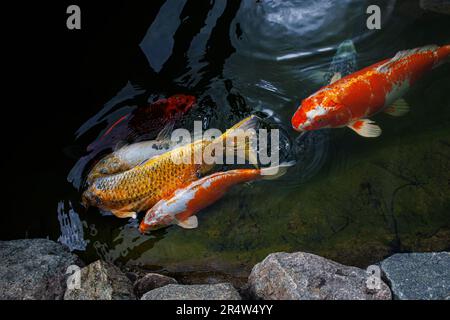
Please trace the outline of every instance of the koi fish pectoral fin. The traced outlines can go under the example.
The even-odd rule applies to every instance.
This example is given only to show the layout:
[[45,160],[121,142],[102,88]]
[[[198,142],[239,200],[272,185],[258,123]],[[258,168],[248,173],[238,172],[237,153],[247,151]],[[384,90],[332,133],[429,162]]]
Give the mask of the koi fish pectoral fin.
[[394,104],[388,107],[384,110],[384,112],[392,116],[402,116],[409,112],[410,108],[409,109],[409,105],[404,99],[400,99],[396,101],[395,100]]
[[119,218],[131,218],[136,219],[137,217],[137,216],[136,212],[127,211],[115,210],[111,210],[112,214]]
[[191,216],[185,220],[181,221],[177,221],[177,223],[176,224],[181,227],[187,229],[194,229],[198,227],[198,220],[196,216],[194,215],[195,216]]
[[348,125],[349,128],[353,130],[360,135],[364,137],[376,137],[380,136],[382,131],[380,127],[376,125],[374,121],[367,119],[359,119]]

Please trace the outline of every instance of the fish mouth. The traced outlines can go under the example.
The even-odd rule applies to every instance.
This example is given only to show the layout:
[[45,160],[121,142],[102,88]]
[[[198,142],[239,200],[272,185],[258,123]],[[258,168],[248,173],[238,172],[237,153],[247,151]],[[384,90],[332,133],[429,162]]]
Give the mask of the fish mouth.
[[144,222],[144,219],[139,225],[139,232],[143,235],[147,234],[151,231],[157,230],[158,229],[157,225],[148,224]]

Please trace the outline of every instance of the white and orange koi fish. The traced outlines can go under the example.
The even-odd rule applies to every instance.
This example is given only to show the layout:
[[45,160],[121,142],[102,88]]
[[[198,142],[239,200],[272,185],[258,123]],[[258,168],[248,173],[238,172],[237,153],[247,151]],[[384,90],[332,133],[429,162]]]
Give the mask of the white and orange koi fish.
[[333,82],[302,101],[301,105],[295,113],[291,121],[294,129],[298,131],[306,131],[327,128],[349,127],[360,135],[366,137],[378,137],[381,133],[381,128],[368,118],[381,111],[394,116],[401,116],[408,112],[409,108],[408,104],[401,98],[408,90],[413,85],[428,71],[442,63],[450,57],[450,44],[440,47],[433,45],[399,52],[393,58],[385,60],[342,78],[334,77]]
[[183,228],[192,229],[198,227],[198,221],[195,214],[213,203],[222,197],[234,185],[259,179],[274,179],[279,177],[285,173],[288,167],[292,166],[294,162],[283,163],[278,166],[259,169],[238,169],[215,173],[193,182],[185,188],[177,190],[171,198],[161,200],[149,210],[147,212],[139,227],[141,233],[165,227],[172,224],[176,224]]

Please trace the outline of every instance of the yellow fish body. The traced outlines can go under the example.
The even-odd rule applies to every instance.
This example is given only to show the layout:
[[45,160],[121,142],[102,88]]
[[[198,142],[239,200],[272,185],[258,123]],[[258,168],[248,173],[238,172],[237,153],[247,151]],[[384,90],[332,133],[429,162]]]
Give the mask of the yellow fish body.
[[128,170],[152,158],[163,154],[179,146],[178,144],[169,140],[160,141],[156,140],[144,141],[125,146],[111,153],[104,157],[92,168],[87,177],[86,182],[89,185],[98,178],[108,176]]
[[[194,157],[205,150],[211,143],[223,143],[234,129],[252,129],[256,122],[256,116],[251,116],[242,121],[213,141],[198,140],[190,144],[178,147],[129,170],[108,176],[103,176],[94,180],[83,194],[83,202],[86,206],[90,205],[95,206],[103,210],[111,211],[114,215],[121,218],[136,217],[137,212],[149,209],[161,199],[169,197],[177,190],[185,187],[194,181],[199,179],[199,175],[210,171],[214,165],[194,161]],[[247,142],[245,147],[247,159],[250,157]]]

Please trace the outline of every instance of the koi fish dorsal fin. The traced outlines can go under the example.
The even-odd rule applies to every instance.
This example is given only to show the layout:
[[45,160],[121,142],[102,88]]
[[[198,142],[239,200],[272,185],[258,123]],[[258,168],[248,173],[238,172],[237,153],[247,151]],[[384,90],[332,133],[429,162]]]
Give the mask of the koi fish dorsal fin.
[[380,72],[385,72],[395,63],[402,59],[411,55],[427,51],[433,50],[437,50],[439,47],[436,45],[428,45],[426,46],[412,49],[400,51],[392,58],[376,68]]
[[376,137],[380,136],[382,131],[380,127],[378,125],[374,124],[375,122],[371,120],[367,119],[361,119],[355,121],[349,125],[348,126],[349,128],[353,130],[360,135],[364,137]]
[[[254,115],[252,115],[241,121],[228,130],[220,137],[214,140],[213,143],[219,142],[222,146],[225,138],[227,142],[224,151],[226,153],[233,152],[237,155],[238,161],[243,161],[244,164],[246,160],[251,164],[257,168],[259,167],[257,151],[257,130],[260,118]],[[238,143],[234,143],[234,138],[237,138]],[[239,143],[240,141],[244,141],[244,143]]]
[[407,102],[403,99],[400,99],[396,101],[395,100],[394,104],[388,107],[384,110],[384,112],[392,116],[402,116],[409,112],[409,106]]
[[173,130],[175,125],[175,121],[171,120],[173,121],[169,121],[158,134],[156,138],[157,141],[166,141],[170,140],[172,133]]
[[196,216],[194,215],[195,216],[191,216],[185,220],[181,221],[178,221],[177,224],[179,226],[186,229],[194,229],[198,227],[198,220]]
[[115,153],[117,151],[118,151],[123,148],[124,148],[130,144],[125,141],[121,140],[122,141],[117,142],[113,149]]

